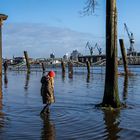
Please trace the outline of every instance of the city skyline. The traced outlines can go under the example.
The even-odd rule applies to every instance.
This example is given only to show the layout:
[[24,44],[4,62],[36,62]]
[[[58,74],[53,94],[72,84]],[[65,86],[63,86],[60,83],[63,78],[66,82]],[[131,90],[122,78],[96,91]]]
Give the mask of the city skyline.
[[[3,57],[7,57],[18,56],[23,55],[23,51],[26,49],[31,57],[45,57],[50,55],[50,53],[54,53],[58,58],[58,56],[62,57],[64,54],[68,53],[70,54],[76,48],[80,53],[85,54],[89,54],[89,51],[85,47],[87,41],[90,41],[93,45],[97,42],[105,53],[105,0],[98,0],[99,4],[95,10],[95,14],[88,16],[82,16],[80,13],[85,5],[86,0],[60,0],[58,3],[58,0],[41,0],[43,1],[35,0],[6,0],[4,1],[0,0],[1,5],[0,12],[8,15],[8,19],[4,22],[3,31]],[[140,50],[139,48],[140,42],[139,40],[140,34],[138,30],[139,22],[138,16],[139,10],[138,6],[140,2],[138,0],[132,1],[127,2],[126,0],[122,1],[121,0],[117,0],[118,10],[118,38],[124,38],[126,46],[130,47],[129,46],[129,42],[127,34],[124,28],[124,21],[128,26],[129,30],[134,33],[135,41],[136,39],[135,48],[136,50]],[[119,43],[118,46],[119,49]]]

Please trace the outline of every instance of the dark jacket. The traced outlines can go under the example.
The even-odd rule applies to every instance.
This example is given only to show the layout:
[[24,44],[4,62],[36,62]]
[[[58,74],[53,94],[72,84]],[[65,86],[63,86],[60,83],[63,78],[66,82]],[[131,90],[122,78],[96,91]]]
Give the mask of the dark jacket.
[[41,95],[43,100],[43,104],[49,103],[50,104],[55,102],[54,93],[54,79],[53,78],[48,76],[49,77],[43,76],[41,79],[42,86],[41,87]]

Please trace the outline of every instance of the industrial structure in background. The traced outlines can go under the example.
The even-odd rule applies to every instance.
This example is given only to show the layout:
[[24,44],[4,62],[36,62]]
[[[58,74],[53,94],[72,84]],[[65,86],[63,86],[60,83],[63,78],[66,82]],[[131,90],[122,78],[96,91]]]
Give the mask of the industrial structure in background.
[[[96,64],[94,63],[99,64],[104,64],[105,62],[106,55],[104,54],[102,54],[102,49],[98,44],[97,42],[94,47],[93,47],[89,41],[86,43],[85,49],[86,48],[88,48],[90,53],[90,55],[83,56],[79,56],[78,59],[79,62],[86,63],[88,60],[91,64],[93,63]],[[95,49],[97,49],[98,53],[99,54],[93,54]]]
[[85,48],[88,48],[90,52],[91,57],[92,56],[95,49],[99,50],[98,51],[98,54],[101,55],[102,53],[102,49],[98,44],[97,42],[94,47],[89,43],[89,40],[86,44]]
[[93,46],[89,43],[89,40],[86,44],[85,48],[88,48],[90,52],[91,57],[93,54],[93,50],[94,50]]
[[124,25],[124,26],[128,36],[130,44],[130,46],[127,50],[127,56],[136,56],[137,54],[134,48],[134,44],[135,42],[133,33],[129,31],[127,26],[125,22]]
[[[134,47],[134,45],[135,41],[133,33],[129,31],[128,27],[127,26],[125,22],[124,25],[124,26],[127,33],[130,45],[128,49],[127,50],[127,61],[128,65],[140,65],[140,52],[136,51]],[[119,63],[120,64],[124,63],[122,62],[122,58],[120,58]]]
[[79,52],[77,51],[79,50],[73,50],[71,54],[70,55],[70,60],[73,60],[78,61],[78,57],[83,55]]
[[96,43],[94,48],[97,48],[99,55],[103,54],[102,53],[102,48]]

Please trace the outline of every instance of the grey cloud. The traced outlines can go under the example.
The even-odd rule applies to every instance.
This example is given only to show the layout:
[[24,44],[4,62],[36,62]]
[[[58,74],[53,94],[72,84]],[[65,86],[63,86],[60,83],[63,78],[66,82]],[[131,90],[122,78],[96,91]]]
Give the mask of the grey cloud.
[[73,51],[74,49],[78,49],[82,54],[83,52],[81,51],[85,50],[85,45],[87,41],[91,40],[91,41],[95,39],[95,37],[91,34],[74,31],[69,29],[54,27],[49,26],[41,24],[22,24],[16,23],[18,24],[5,24],[3,27],[3,57],[12,57],[13,55],[18,56],[24,55],[23,54],[23,50],[27,50],[30,56],[34,58],[41,57],[49,57],[50,53],[54,52],[57,57],[62,57],[65,53],[69,53]]

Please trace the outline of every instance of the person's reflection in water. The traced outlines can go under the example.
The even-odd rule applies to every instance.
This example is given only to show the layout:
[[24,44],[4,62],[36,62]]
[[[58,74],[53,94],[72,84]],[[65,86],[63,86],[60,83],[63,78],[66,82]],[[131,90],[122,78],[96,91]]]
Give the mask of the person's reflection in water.
[[107,134],[105,138],[108,140],[118,140],[120,136],[118,134],[121,130],[121,128],[119,128],[120,121],[119,118],[120,111],[119,110],[115,111],[107,110],[102,111],[104,112],[104,119],[106,127]]
[[4,87],[7,88],[8,82],[8,80],[7,73],[4,73]]
[[41,115],[41,117],[43,121],[43,127],[41,133],[41,139],[44,140],[55,140],[55,128],[54,124],[50,121],[49,117],[49,113],[48,115]]
[[31,74],[27,72],[26,77],[24,89],[27,91],[29,86],[30,75]]
[[[123,100],[126,101],[128,93],[128,78],[127,74],[124,78],[124,82],[123,95]],[[125,102],[125,104],[126,104],[126,103]]]

